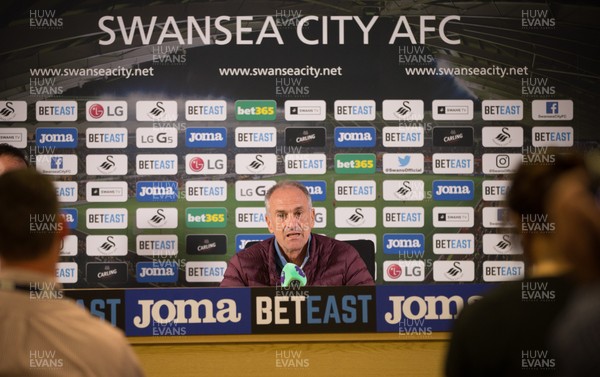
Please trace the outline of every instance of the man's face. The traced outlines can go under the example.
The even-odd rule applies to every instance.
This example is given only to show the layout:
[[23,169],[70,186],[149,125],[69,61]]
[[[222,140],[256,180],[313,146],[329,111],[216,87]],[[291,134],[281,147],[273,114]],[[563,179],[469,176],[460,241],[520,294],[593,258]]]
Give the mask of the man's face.
[[283,187],[275,191],[270,198],[268,211],[266,215],[266,221],[270,232],[274,234],[276,240],[284,253],[291,259],[296,258],[301,254],[304,247],[308,241],[310,233],[314,225],[315,217],[314,209],[309,207],[308,199],[301,190],[295,187]]
[[23,160],[9,155],[0,155],[0,175],[5,173],[11,170],[26,168],[27,166]]

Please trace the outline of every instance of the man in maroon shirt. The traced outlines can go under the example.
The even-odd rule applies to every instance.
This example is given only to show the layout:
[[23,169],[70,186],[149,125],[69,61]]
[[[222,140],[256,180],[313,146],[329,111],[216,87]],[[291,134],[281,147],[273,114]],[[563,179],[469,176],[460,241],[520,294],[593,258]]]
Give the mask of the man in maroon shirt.
[[225,287],[252,286],[279,286],[281,270],[286,263],[293,263],[302,268],[306,275],[308,286],[374,285],[374,281],[357,251],[347,243],[323,236],[311,233],[315,220],[315,214],[309,193],[303,185],[295,181],[283,181],[270,188],[265,196],[267,227],[274,237],[255,244],[232,257],[220,286]]

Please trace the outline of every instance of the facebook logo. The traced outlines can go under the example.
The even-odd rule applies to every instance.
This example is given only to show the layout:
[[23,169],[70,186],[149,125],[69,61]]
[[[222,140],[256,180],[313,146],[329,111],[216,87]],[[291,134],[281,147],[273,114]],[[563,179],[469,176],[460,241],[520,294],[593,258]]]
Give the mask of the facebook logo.
[[559,106],[558,107],[558,102],[554,101],[549,101],[547,102],[546,103],[546,114],[558,114],[558,110]]
[[62,169],[63,167],[63,157],[51,157],[51,169]]

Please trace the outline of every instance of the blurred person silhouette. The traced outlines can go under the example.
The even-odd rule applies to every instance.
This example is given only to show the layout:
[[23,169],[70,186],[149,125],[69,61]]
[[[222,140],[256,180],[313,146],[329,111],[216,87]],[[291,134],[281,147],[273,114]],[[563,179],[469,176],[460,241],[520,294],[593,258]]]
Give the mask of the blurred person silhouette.
[[11,170],[29,167],[29,164],[22,151],[14,146],[7,144],[0,144],[0,174],[4,173]]
[[94,317],[72,300],[64,297],[61,286],[56,280],[56,265],[59,259],[61,240],[68,232],[65,222],[59,214],[59,205],[53,182],[33,169],[16,169],[0,175],[0,260],[3,266],[0,275],[0,376],[143,376],[138,360],[121,331],[101,319]]
[[574,185],[586,186],[589,181],[582,155],[570,154],[547,154],[545,161],[555,160],[548,164],[522,164],[515,174],[507,198],[511,218],[517,229],[522,246],[526,269],[524,281],[506,282],[485,294],[483,298],[464,308],[455,322],[446,360],[445,372],[447,376],[553,376],[560,375],[557,359],[551,347],[551,332],[556,319],[564,309],[574,288],[572,280],[574,271],[572,259],[567,256],[567,247],[562,239],[570,228],[562,227],[554,207],[556,202],[561,202],[563,193],[560,188],[567,182],[576,181]]
[[588,154],[586,161],[591,180],[589,182],[583,179],[585,173],[580,171],[566,174],[554,187],[556,200],[552,203],[549,210],[557,219],[557,227],[561,227],[559,242],[572,262],[578,286],[562,315],[558,318],[552,340],[563,376],[600,376],[600,360],[597,356],[600,348],[600,202],[600,152]]

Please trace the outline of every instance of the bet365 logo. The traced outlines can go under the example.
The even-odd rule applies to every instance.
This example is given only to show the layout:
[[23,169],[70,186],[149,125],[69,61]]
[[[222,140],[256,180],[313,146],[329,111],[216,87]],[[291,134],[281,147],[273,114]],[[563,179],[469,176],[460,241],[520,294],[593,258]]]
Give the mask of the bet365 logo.
[[226,208],[220,207],[215,207],[211,208],[186,208],[186,223],[188,228],[221,228],[226,227],[227,217],[227,212]]
[[255,120],[276,120],[276,101],[272,100],[239,100],[235,102],[235,108],[236,120],[242,121]]

